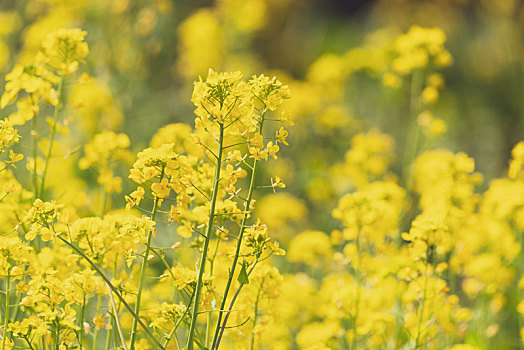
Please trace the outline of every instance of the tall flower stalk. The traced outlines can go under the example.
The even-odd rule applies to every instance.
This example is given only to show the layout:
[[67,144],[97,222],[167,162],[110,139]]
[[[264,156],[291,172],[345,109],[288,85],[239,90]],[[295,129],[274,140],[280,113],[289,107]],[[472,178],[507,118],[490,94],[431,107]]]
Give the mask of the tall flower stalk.
[[200,264],[194,299],[192,306],[192,312],[187,347],[189,349],[193,349],[193,341],[197,320],[199,304],[201,294],[203,285],[203,277],[209,248],[209,244],[212,233],[215,214],[215,208],[217,200],[220,177],[223,150],[224,130],[224,124],[219,122],[219,127],[220,131],[218,139],[217,156],[216,160],[215,173],[213,181],[213,190],[210,205],[210,209],[209,220],[207,226],[204,243],[200,260]]
[[[134,318],[131,333],[130,345],[130,349],[133,350],[135,345],[137,329],[138,322],[139,318],[141,298],[143,288],[144,284],[145,273],[147,266],[148,259],[151,248],[151,242],[153,234],[154,228],[153,228],[148,231],[147,236],[147,240],[143,254],[141,267],[140,269],[139,282],[135,305],[135,311],[136,317]],[[155,197],[151,216],[151,220],[154,221],[157,213],[160,198]],[[162,182],[164,175],[164,168],[163,166],[159,177],[160,181],[158,182]]]
[[48,148],[45,157],[44,166],[42,176],[40,182],[40,188],[37,193],[37,198],[43,198],[43,195],[45,187],[45,182],[49,167],[51,156],[53,149],[54,142],[57,126],[58,120],[58,116],[61,108],[62,102],[63,87],[64,81],[64,76],[60,75],[58,86],[57,95],[57,102],[55,106],[51,128],[50,132]]
[[8,336],[7,334],[8,330],[9,315],[10,301],[10,270],[8,270],[7,273],[6,281],[5,300],[5,311],[3,323],[3,333],[2,346],[2,350],[6,349],[6,343]]
[[[210,71],[207,80],[195,83],[193,101],[197,107],[196,113],[198,117],[196,122],[197,130],[209,134],[217,144],[217,152],[213,152],[204,141],[200,142],[206,151],[216,159],[212,190],[209,198],[209,215],[205,233],[192,308],[192,313],[187,342],[187,349],[193,349],[204,276],[211,237],[216,231],[215,223],[217,219],[215,210],[218,200],[223,204],[224,199],[218,197],[221,190],[232,198],[236,198],[241,204],[243,210],[236,214],[239,231],[235,236],[236,246],[226,285],[219,308],[212,344],[212,348],[218,346],[221,331],[226,327],[222,320],[227,303],[227,298],[233,282],[237,265],[241,256],[240,250],[245,239],[245,232],[248,227],[248,220],[251,216],[258,162],[269,157],[275,158],[279,149],[278,142],[285,139],[286,133],[281,129],[277,135],[280,139],[275,144],[271,141],[264,145],[263,127],[266,114],[269,109],[274,110],[287,95],[287,88],[275,79],[269,79],[263,76],[255,77],[248,83],[243,82],[239,73],[217,73]],[[225,175],[221,177],[223,163],[231,163],[233,160],[250,170],[251,174],[245,198],[240,195],[241,189],[236,190],[235,185],[238,177],[243,176],[241,168],[234,169],[230,164],[226,165]],[[242,155],[243,145],[248,145],[249,154],[253,160],[251,165],[245,160],[248,154]],[[210,339],[209,334],[211,319],[208,315],[206,335],[206,344]],[[252,255],[259,257],[264,247],[256,245],[257,253]],[[230,150],[225,160],[224,153],[226,149]],[[260,243],[265,244],[269,240],[263,239]],[[216,254],[210,260],[213,265]],[[251,263],[251,271],[257,263]],[[244,282],[240,282],[239,292]],[[229,214],[231,220],[233,215]]]
[[[218,310],[218,316],[211,349],[218,347],[218,338],[221,330],[226,324],[222,325],[222,318],[225,311],[227,301],[227,297],[234,279],[235,270],[237,266],[244,235],[249,215],[252,202],[258,165],[258,160],[254,159],[252,166],[252,169],[250,181],[248,189],[248,195],[245,201],[244,211],[242,219],[235,252],[229,275],[222,299],[220,307]],[[261,115],[259,127],[259,133],[262,134],[265,114],[267,110],[266,106]]]

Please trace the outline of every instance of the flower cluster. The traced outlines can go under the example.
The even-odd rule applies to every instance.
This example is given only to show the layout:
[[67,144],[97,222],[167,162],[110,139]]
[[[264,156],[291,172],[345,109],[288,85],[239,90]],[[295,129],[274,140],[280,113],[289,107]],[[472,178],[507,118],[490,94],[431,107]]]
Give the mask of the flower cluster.
[[[444,69],[454,61],[445,46],[447,36],[442,29],[412,26],[405,34],[381,30],[366,38],[362,46],[341,54],[325,53],[306,69],[302,80],[283,75],[290,87],[271,75],[244,76],[240,71],[218,72],[207,67],[240,67],[249,72],[262,67],[251,54],[231,45],[231,38],[251,45],[276,7],[289,5],[263,0],[222,0],[185,18],[176,32],[179,53],[170,69],[184,94],[190,90],[189,79],[202,74],[192,85],[194,124],[177,121],[160,127],[148,141],[136,130],[163,115],[162,107],[148,109],[163,97],[159,90],[133,85],[147,74],[164,74],[151,69],[167,52],[158,36],[173,9],[169,0],[133,3],[126,1],[67,2],[35,0],[27,11],[40,20],[28,26],[18,64],[7,75],[0,106],[6,117],[0,121],[0,291],[0,349],[9,349],[221,349],[427,349],[474,350],[519,343],[524,338],[523,317],[522,236],[524,229],[524,141],[513,147],[506,174],[485,184],[472,156],[433,147],[448,128],[439,106],[441,93],[445,97]],[[60,29],[64,24],[109,14],[115,18],[104,30],[126,25],[132,33],[118,45],[78,29]],[[367,127],[383,114],[388,118],[381,127],[400,129],[409,124],[405,139]],[[0,57],[7,23],[16,27],[17,19],[0,15]],[[374,103],[360,102],[365,84],[373,85]],[[129,112],[147,100],[148,120]],[[116,72],[125,80],[126,90],[113,78]],[[95,77],[81,73],[84,60]],[[90,50],[97,53],[94,60],[87,56]],[[296,123],[295,133],[287,130]]]

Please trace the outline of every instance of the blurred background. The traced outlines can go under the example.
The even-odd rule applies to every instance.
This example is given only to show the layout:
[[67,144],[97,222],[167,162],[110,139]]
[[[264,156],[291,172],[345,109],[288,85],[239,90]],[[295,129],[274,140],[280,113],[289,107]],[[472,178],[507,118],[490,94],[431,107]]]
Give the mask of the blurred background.
[[[95,134],[109,130],[129,135],[134,155],[147,146],[159,129],[173,123],[186,123],[193,126],[194,117],[191,96],[194,81],[205,77],[209,68],[219,71],[242,71],[246,78],[256,74],[275,75],[290,88],[292,98],[284,104],[295,127],[289,127],[289,146],[281,147],[278,160],[266,163],[260,178],[281,177],[287,188],[276,193],[266,187],[257,193],[257,214],[286,249],[297,234],[306,230],[318,230],[331,235],[342,225],[330,215],[341,196],[376,178],[394,178],[409,191],[412,161],[423,151],[443,148],[455,152],[464,152],[475,159],[476,168],[484,177],[477,190],[484,191],[492,179],[505,176],[512,147],[524,138],[524,0],[208,0],[0,0],[0,76],[2,80],[16,63],[29,62],[34,58],[47,34],[64,27],[78,27],[86,30],[90,53],[79,70],[88,74],[66,80],[66,104],[60,118],[65,127],[54,160],[61,165],[51,167],[48,182],[60,202],[74,205],[86,216],[98,213],[102,198],[96,172],[77,167],[85,145]],[[124,195],[136,189],[127,179],[133,158],[116,164],[112,171],[123,179],[122,191],[113,193],[107,208],[124,207]],[[306,271],[303,264],[286,264],[279,260],[281,273]],[[407,208],[403,230],[408,230],[417,209]],[[189,132],[187,127],[162,130],[176,142],[178,132]],[[30,177],[22,171],[16,174],[27,189],[31,188]],[[515,320],[503,318],[509,333],[517,334]],[[49,132],[43,117],[39,119],[38,130],[44,138]],[[19,131],[23,139],[30,140],[30,125],[23,125]],[[506,348],[504,326],[500,337],[491,343]],[[31,157],[31,150],[22,145],[17,151],[26,155],[23,164]],[[14,106],[0,110],[0,118],[8,117]],[[51,107],[42,107],[41,116],[46,117],[52,113]],[[314,278],[322,277],[315,267],[307,272]]]

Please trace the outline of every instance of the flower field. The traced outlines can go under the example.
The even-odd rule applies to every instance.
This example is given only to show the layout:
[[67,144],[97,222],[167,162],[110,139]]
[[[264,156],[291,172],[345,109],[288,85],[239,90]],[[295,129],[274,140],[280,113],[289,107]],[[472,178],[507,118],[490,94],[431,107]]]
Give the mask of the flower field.
[[0,350],[127,349],[288,349],[299,350],[412,349],[479,350],[524,348],[524,69],[524,2],[515,0],[376,0],[372,1],[304,0],[1,0],[0,5],[0,345]]

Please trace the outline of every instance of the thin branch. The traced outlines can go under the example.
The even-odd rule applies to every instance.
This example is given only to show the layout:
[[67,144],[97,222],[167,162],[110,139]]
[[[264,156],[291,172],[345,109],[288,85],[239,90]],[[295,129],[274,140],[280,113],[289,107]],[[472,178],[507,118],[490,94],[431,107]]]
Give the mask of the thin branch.
[[208,147],[203,143],[201,142],[200,141],[199,145],[203,146],[206,150],[212,154],[217,160],[218,158],[218,156]]
[[[224,120],[228,117],[233,110],[238,100],[238,95],[235,99],[235,100],[230,108],[224,117]],[[233,124],[238,120],[239,120],[241,116],[239,116],[224,127],[224,131],[226,129]]]
[[215,225],[217,230],[225,234],[230,237],[235,238],[233,239],[238,239],[238,237],[228,232],[227,232],[221,228],[219,226]]
[[228,212],[224,213],[220,213],[214,215],[216,216],[220,216],[233,215],[245,214],[247,212],[243,211],[242,212],[238,212],[226,213]]
[[206,235],[205,235],[201,232],[194,228],[194,226],[191,226],[191,229],[203,237],[206,238]]
[[111,303],[113,311],[113,314],[118,332],[121,340],[122,346],[123,346],[125,350],[128,350],[127,346],[120,323],[118,315],[118,311],[112,294],[113,294],[111,289],[107,283],[106,284],[108,291],[108,293]]
[[193,187],[200,193],[209,201],[210,199],[205,193],[192,183],[191,182],[192,187]]
[[230,148],[233,147],[240,145],[249,143],[248,141],[245,141],[241,142],[229,145],[224,147],[224,149]]
[[233,326],[224,327],[227,329],[236,328],[237,328],[242,326],[248,322],[250,318],[250,316],[248,316],[246,320],[240,324]]
[[219,182],[221,167],[220,167],[223,150],[222,151],[224,136],[224,125],[219,123],[220,127],[220,132],[218,148],[218,158],[214,176],[214,182],[212,194],[212,199],[210,202],[210,211],[203,248],[202,247],[201,264],[198,273],[197,285],[196,286],[191,319],[187,342],[187,350],[193,350],[194,346],[193,343],[195,339],[195,335],[200,297],[203,286],[203,278],[211,234],[214,218],[215,210],[218,194],[219,186]]

